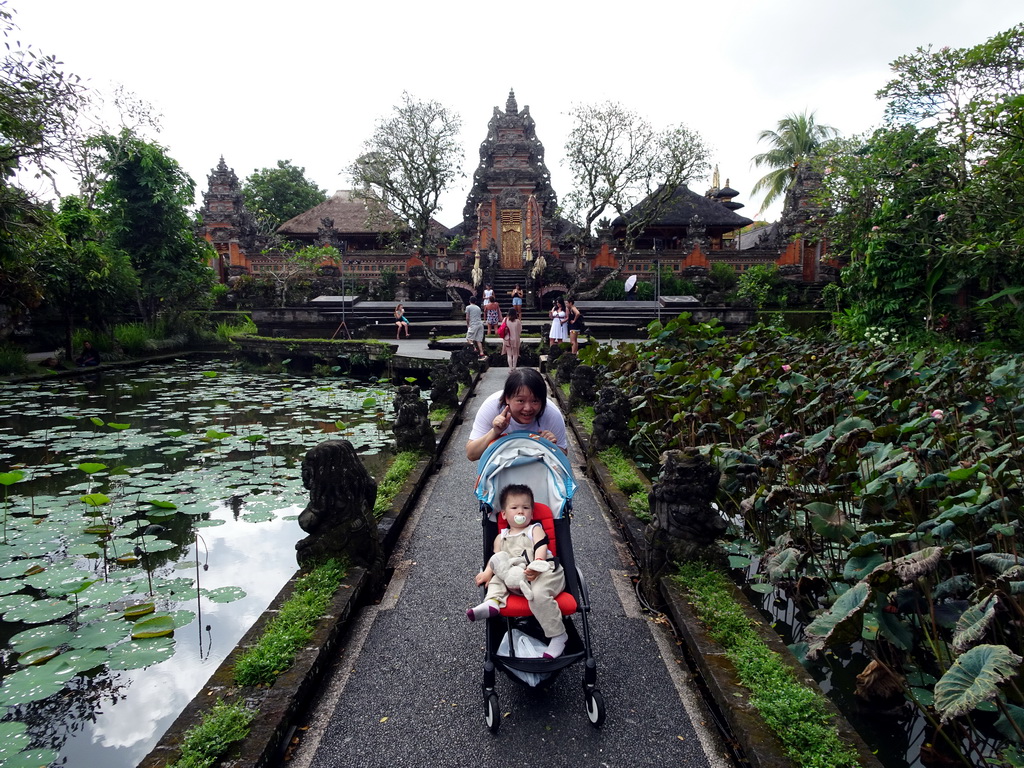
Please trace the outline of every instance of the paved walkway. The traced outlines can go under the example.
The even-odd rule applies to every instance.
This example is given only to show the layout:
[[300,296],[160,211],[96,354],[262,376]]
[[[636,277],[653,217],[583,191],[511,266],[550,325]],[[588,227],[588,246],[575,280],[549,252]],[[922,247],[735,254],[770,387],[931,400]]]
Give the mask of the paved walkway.
[[[362,610],[288,766],[302,768],[455,767],[478,766],[657,768],[668,766],[726,768],[730,765],[668,630],[640,608],[632,588],[633,563],[581,469],[572,528],[576,557],[589,586],[592,605],[591,632],[597,665],[597,682],[607,704],[607,720],[599,730],[590,724],[585,710],[581,663],[567,668],[547,691],[539,692],[517,684],[499,671],[497,685],[503,719],[499,733],[493,736],[485,726],[482,690],[483,627],[466,622],[463,610],[480,599],[471,577],[480,566],[481,534],[478,505],[472,493],[476,467],[463,453],[478,402],[503,385],[506,369],[492,369],[484,375],[462,423],[448,446],[441,470],[431,479],[392,559],[394,576],[380,603]],[[575,443],[569,450],[574,468],[583,463]]]

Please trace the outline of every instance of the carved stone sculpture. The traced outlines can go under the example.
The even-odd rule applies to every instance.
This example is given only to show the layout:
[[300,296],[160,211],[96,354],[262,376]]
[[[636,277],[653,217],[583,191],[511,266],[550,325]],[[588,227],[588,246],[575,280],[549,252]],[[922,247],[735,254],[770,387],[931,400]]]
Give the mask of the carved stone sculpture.
[[556,379],[559,384],[566,384],[570,382],[573,373],[579,365],[579,359],[570,353],[564,353],[558,356],[556,367]]
[[629,431],[630,404],[625,394],[616,387],[607,386],[598,391],[592,435],[594,450],[599,451],[617,445],[623,446],[628,444],[631,435]]
[[458,407],[458,388],[462,378],[452,363],[443,362],[434,365],[430,371],[430,380],[432,385],[431,394],[431,403],[437,406],[445,406],[453,409]]
[[725,555],[715,542],[726,531],[726,522],[712,504],[717,494],[720,471],[695,449],[665,451],[661,458],[661,472],[651,491],[650,506],[653,520],[646,530],[647,550],[644,574],[645,589],[649,595],[656,594],[656,581],[669,570],[672,564],[697,559],[725,565]]
[[576,366],[571,373],[570,382],[569,407],[574,409],[582,405],[589,405],[595,402],[597,395],[597,370],[591,366],[582,364]]
[[350,563],[365,567],[376,577],[383,573],[383,557],[373,511],[378,484],[368,473],[350,442],[346,440],[329,440],[319,444],[306,453],[302,466],[303,486],[310,491],[310,500],[298,519],[299,526],[310,535],[295,544],[299,564],[303,567],[330,557],[347,557]]
[[393,431],[396,437],[398,451],[428,450],[432,452],[436,444],[435,434],[429,420],[429,409],[426,401],[421,398],[419,386],[403,385],[398,388],[394,403],[396,416]]

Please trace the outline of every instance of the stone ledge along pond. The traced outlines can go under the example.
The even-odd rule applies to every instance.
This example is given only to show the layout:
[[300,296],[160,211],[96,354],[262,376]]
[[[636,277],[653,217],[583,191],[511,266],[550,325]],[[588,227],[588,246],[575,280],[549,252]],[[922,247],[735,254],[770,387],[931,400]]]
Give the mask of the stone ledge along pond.
[[392,445],[392,386],[340,377],[318,378],[244,371],[229,361],[178,361],[128,370],[91,372],[78,378],[5,385],[0,390],[0,492],[3,504],[0,543],[0,706],[0,764],[6,766],[61,764],[130,768],[142,759],[296,570],[294,544],[303,534],[295,520],[308,499],[300,477],[302,455],[320,441],[344,436],[357,447],[372,476],[381,477]]

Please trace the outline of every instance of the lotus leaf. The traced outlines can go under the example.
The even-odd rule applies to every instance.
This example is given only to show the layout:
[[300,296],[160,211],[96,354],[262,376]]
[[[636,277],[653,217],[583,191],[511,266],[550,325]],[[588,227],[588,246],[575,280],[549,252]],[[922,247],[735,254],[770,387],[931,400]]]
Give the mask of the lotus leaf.
[[79,599],[82,604],[92,606],[106,605],[121,599],[135,592],[137,587],[135,583],[130,581],[110,581],[103,583],[93,584],[79,595]]
[[172,634],[175,628],[175,621],[170,615],[163,615],[161,616],[156,616],[138,621],[134,626],[131,636],[133,640],[148,638],[153,638],[166,636]]
[[1022,564],[1020,558],[1010,553],[990,553],[978,556],[978,562],[1000,574],[1004,574],[1012,568],[1018,565]]
[[32,596],[23,593],[11,594],[0,596],[0,613],[4,613],[11,609],[25,604],[33,600]]
[[45,663],[56,656],[60,653],[59,649],[51,647],[40,647],[25,652],[19,655],[18,662],[24,666],[33,666]]
[[849,558],[844,565],[843,578],[850,581],[858,581],[864,578],[880,565],[886,561],[884,557],[881,553],[875,552],[868,555]]
[[23,653],[32,649],[45,646],[57,647],[68,642],[73,634],[64,624],[52,624],[28,629],[18,633],[10,639],[9,644],[17,653]]
[[9,758],[30,745],[31,739],[27,733],[27,727],[25,723],[13,721],[0,722],[0,763],[4,763]]
[[230,586],[225,586],[212,589],[202,589],[201,593],[213,602],[220,603],[228,603],[245,597],[246,593],[242,590],[236,587]]
[[174,652],[174,640],[170,637],[160,637],[135,640],[119,644],[110,650],[110,658],[108,665],[111,669],[118,670],[140,669],[170,659]]
[[83,673],[105,665],[109,657],[109,653],[105,650],[93,649],[73,649],[65,652],[61,656],[61,661],[67,665],[73,668],[79,673]]
[[969,713],[984,701],[995,698],[999,693],[998,685],[1013,676],[1023,659],[1004,645],[977,645],[959,656],[951,667],[935,685],[935,707],[944,723],[955,717]]
[[26,668],[5,676],[0,692],[0,705],[15,706],[41,700],[57,693],[63,689],[67,681],[77,673],[73,668],[62,663],[58,657],[50,663]]
[[119,618],[101,621],[82,628],[75,632],[69,642],[74,648],[85,649],[99,649],[106,648],[124,639],[130,634],[131,626]]
[[999,603],[998,597],[991,595],[980,603],[972,606],[966,610],[957,622],[953,637],[953,650],[957,653],[961,653],[979,642],[985,635],[995,618]]
[[152,613],[156,610],[155,604],[150,602],[132,605],[132,606],[127,607],[123,612],[124,619],[133,620]]
[[804,628],[810,650],[808,656],[814,659],[826,645],[831,644],[848,642],[859,635],[861,627],[861,616],[872,594],[871,586],[862,581],[839,597],[831,608]]
[[15,560],[0,565],[0,579],[6,579],[26,575],[32,569],[38,567],[44,567],[49,564],[44,560],[26,560]]
[[15,622],[19,621],[30,624],[39,624],[51,622],[69,615],[75,611],[75,604],[62,600],[50,600],[40,599],[12,608],[4,613],[3,618],[5,622]]
[[793,547],[788,547],[771,556],[767,562],[767,569],[769,580],[774,583],[787,575],[795,572],[799,566],[801,557],[801,552]]

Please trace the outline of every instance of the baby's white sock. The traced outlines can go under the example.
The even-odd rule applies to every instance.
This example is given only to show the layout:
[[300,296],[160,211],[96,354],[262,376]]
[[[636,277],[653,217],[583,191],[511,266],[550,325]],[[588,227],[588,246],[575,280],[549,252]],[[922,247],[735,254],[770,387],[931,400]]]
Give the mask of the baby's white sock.
[[499,614],[500,610],[496,602],[490,600],[486,600],[475,607],[466,610],[466,615],[469,621],[473,621],[490,618]]
[[550,638],[546,652],[543,654],[544,658],[555,658],[561,655],[564,651],[567,643],[568,637],[567,633],[565,632],[557,636]]

